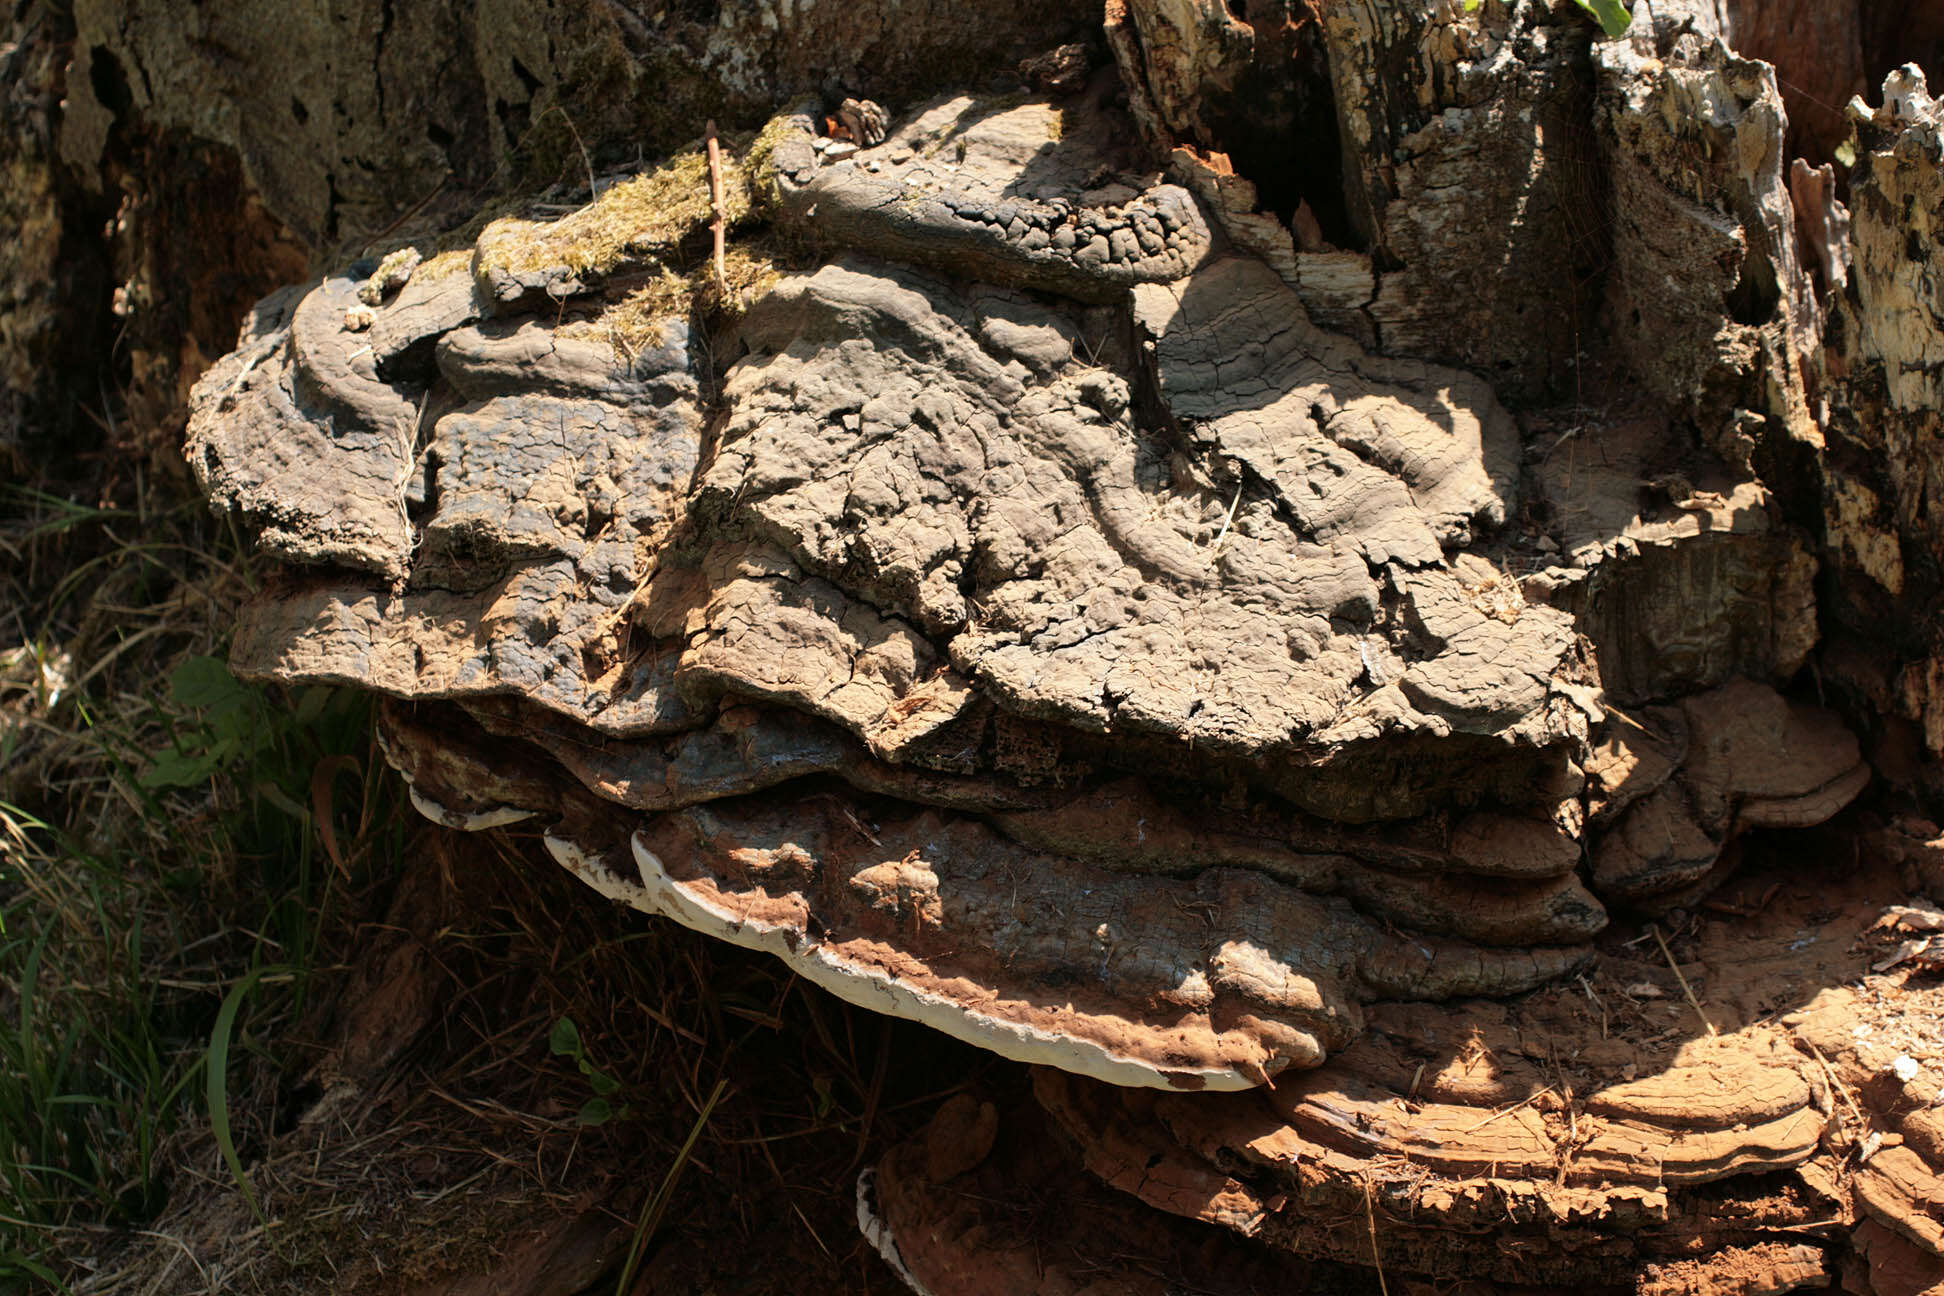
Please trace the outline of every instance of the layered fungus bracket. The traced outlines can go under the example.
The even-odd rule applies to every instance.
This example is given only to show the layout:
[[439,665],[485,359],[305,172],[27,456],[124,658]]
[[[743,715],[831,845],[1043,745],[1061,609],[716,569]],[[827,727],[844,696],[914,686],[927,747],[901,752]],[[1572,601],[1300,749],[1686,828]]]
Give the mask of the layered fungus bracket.
[[[713,217],[699,151],[601,186],[580,212],[491,222],[468,248],[367,262],[266,300],[196,390],[188,456],[213,503],[237,511],[278,569],[237,627],[234,665],[257,680],[340,683],[383,694],[381,738],[422,811],[461,830],[522,823],[602,895],[774,957],[850,1001],[1040,1065],[1037,1109],[955,1104],[859,1185],[861,1227],[919,1290],[1069,1290],[1046,1275],[1098,1272],[1120,1238],[1170,1273],[1225,1236],[1272,1282],[1373,1262],[1402,1273],[1684,1290],[1701,1270],[1783,1274],[1766,1292],[1830,1279],[1827,1243],[1875,1221],[1877,1254],[1944,1254],[1926,1133],[1857,1170],[1831,1150],[1865,1063],[1828,1034],[1825,998],[1778,1019],[1790,975],[1840,979],[1769,932],[1736,982],[1724,948],[1685,951],[1692,978],[1714,969],[1705,1034],[1647,1015],[1695,998],[1674,952],[1603,938],[1612,908],[1651,916],[1700,901],[1734,869],[1744,833],[1818,825],[1859,794],[1870,772],[1837,714],[1781,693],[1817,642],[1812,539],[1787,521],[1755,463],[1816,433],[1802,378],[1823,306],[1799,293],[1781,171],[1772,74],[1683,29],[1650,59],[1518,6],[1433,24],[1470,121],[1539,77],[1546,116],[1563,67],[1598,82],[1578,108],[1642,225],[1614,231],[1611,333],[1625,355],[1677,327],[1692,361],[1630,405],[1501,404],[1487,355],[1551,356],[1533,332],[1457,345],[1428,308],[1434,228],[1399,205],[1442,164],[1462,179],[1447,122],[1397,142],[1388,208],[1357,207],[1380,252],[1273,246],[1280,218],[1167,115],[1221,66],[1220,50],[1112,35],[1120,72],[1065,57],[1059,97],[948,95],[830,137],[809,113],[784,113],[727,161],[733,283],[683,260]],[[1086,1170],[1073,1198],[1116,1223],[990,1247],[992,1199]],[[1376,60],[1374,27],[1331,19],[1340,76]],[[1864,332],[1885,365],[1936,360],[1908,335]],[[1708,148],[1680,147],[1673,103],[1707,105]],[[1562,32],[1559,53],[1514,63],[1532,33]],[[1641,294],[1671,274],[1686,295]]]

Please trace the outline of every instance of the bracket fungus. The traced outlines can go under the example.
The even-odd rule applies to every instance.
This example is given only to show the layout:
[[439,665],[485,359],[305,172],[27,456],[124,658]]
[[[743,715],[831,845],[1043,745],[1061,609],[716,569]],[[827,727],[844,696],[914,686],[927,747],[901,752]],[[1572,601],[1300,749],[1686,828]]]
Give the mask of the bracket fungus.
[[[1858,795],[1870,773],[1840,718],[1781,692],[1816,640],[1814,560],[1744,456],[1681,450],[1662,394],[1608,415],[1506,404],[1477,373],[1321,327],[1312,262],[1259,256],[1260,214],[1214,200],[1189,159],[1162,173],[1104,70],[1079,95],[936,99],[839,148],[819,147],[813,120],[786,114],[738,164],[751,198],[734,218],[775,222],[809,258],[764,276],[737,310],[692,316],[681,300],[619,346],[603,327],[706,213],[589,249],[567,236],[596,217],[488,226],[467,275],[360,265],[267,300],[194,394],[189,457],[212,502],[238,511],[278,569],[237,628],[235,667],[258,680],[342,683],[383,694],[382,740],[421,810],[455,829],[527,824],[558,860],[607,897],[778,958],[826,990],[1047,1069],[1023,1137],[976,1108],[949,1111],[965,1156],[899,1148],[859,1191],[865,1229],[917,1288],[1005,1291],[1012,1251],[968,1269],[950,1254],[978,1212],[937,1195],[1002,1151],[1041,1176],[1064,1146],[1097,1178],[1087,1196],[1254,1238],[1251,1265],[1380,1263],[1409,1274],[1679,1286],[1681,1267],[1727,1256],[1826,1281],[1817,1239],[1856,1217],[1827,1150],[1834,1076],[1764,1013],[1784,964],[1757,961],[1743,1020],[1722,1034],[1625,1050],[1584,1011],[1596,984],[1630,984],[1607,931],[1610,909],[1653,916],[1697,901],[1733,869],[1742,833],[1817,825]],[[1634,187],[1666,189],[1653,94],[1605,97]],[[1884,1201],[1934,1187],[1935,1140],[1881,1174]],[[1902,1245],[1944,1252],[1909,1209],[1870,1208]],[[1734,78],[1743,107],[1774,86],[1700,57],[1681,75]],[[1157,1254],[1203,1244],[1169,1226],[1136,1230]],[[1676,72],[1631,63],[1602,73],[1638,87]],[[1642,492],[1642,479],[1678,465],[1686,489]],[[1549,453],[1569,436],[1592,451],[1570,465]]]

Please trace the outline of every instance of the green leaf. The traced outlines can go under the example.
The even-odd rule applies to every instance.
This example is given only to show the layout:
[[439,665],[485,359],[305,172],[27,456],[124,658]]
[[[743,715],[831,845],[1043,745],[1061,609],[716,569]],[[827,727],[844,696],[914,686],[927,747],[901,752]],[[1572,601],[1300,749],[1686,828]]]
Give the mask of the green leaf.
[[225,745],[232,751],[240,749],[245,738],[250,736],[255,726],[255,718],[246,698],[226,700],[206,710],[207,730],[214,735],[218,743]]
[[1625,34],[1630,27],[1632,16],[1626,5],[1619,0],[1574,0],[1578,5],[1599,22],[1605,35],[1609,38],[1616,38]]
[[140,777],[139,782],[144,789],[153,789],[196,786],[208,782],[221,761],[216,755],[207,751],[190,753],[166,750],[157,755],[151,768]]
[[35,1259],[16,1251],[10,1251],[0,1255],[0,1277],[7,1277],[9,1269],[17,1269],[64,1293],[71,1290],[65,1282],[61,1281],[54,1271]]
[[583,1059],[581,1063],[581,1068],[595,1092],[603,1096],[612,1095],[622,1087],[620,1081],[604,1072],[593,1067]]
[[834,1107],[834,1094],[830,1078],[819,1075],[812,1078],[812,1086],[816,1101],[814,1111],[816,1120],[823,1120]]
[[577,1027],[571,1018],[563,1016],[556,1021],[550,1033],[549,1040],[550,1051],[557,1056],[572,1056],[578,1058],[582,1056],[582,1047]]
[[577,1123],[583,1126],[599,1126],[608,1122],[613,1114],[609,1104],[605,1098],[595,1097],[584,1104],[577,1116]]
[[183,661],[171,675],[170,688],[171,697],[178,704],[185,707],[206,708],[235,703],[239,698],[247,700],[250,696],[249,689],[239,682],[220,659],[208,656],[194,656]]

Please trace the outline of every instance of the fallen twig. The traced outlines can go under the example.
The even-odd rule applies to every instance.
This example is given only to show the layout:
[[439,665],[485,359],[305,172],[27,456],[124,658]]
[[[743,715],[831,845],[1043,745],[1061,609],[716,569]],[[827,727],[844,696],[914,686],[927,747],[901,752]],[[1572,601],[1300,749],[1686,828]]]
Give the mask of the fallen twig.
[[721,153],[715,124],[712,119],[705,124],[706,146],[713,211],[712,225],[714,270],[719,292],[726,299],[728,290],[725,255],[726,233],[726,210],[722,174]]
[[1526,1107],[1545,1095],[1554,1091],[1554,1086],[1550,1084],[1517,1103],[1505,1108],[1495,1111],[1491,1115],[1460,1131],[1461,1134],[1468,1134],[1481,1128],[1504,1116]]
[[1388,1289],[1378,1248],[1377,1236],[1374,1212],[1374,1201],[1369,1179],[1366,1178],[1363,1185],[1366,1202],[1367,1220],[1374,1267],[1380,1288],[1380,1296],[1388,1296]]
[[1830,1065],[1813,1042],[1805,1041],[1810,1052],[1821,1068],[1832,1090],[1838,1094],[1849,1107],[1861,1130],[1867,1130],[1868,1122],[1848,1089],[1836,1075]]
[[1718,1031],[1701,1007],[1690,985],[1682,973],[1657,925],[1653,924],[1649,929],[1658,943],[1669,966],[1681,987],[1687,1000],[1705,1027],[1709,1036],[1713,1037],[1718,1035]]

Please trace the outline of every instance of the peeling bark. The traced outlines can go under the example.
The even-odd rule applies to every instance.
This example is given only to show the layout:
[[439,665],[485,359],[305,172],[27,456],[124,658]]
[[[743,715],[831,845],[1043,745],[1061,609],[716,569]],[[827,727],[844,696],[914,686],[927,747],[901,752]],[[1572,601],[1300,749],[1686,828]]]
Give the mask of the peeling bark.
[[1934,801],[1940,790],[1938,758],[1944,755],[1944,639],[1937,613],[1944,542],[1944,354],[1944,307],[1931,266],[1944,251],[1944,120],[1920,70],[1907,67],[1885,79],[1882,106],[1851,105],[1860,149],[1849,192],[1853,271],[1835,299],[1830,328],[1835,337],[1828,395],[1831,450],[1826,463],[1822,506],[1836,589],[1829,608],[1836,641],[1829,652],[1835,674],[1879,720],[1885,762]]

